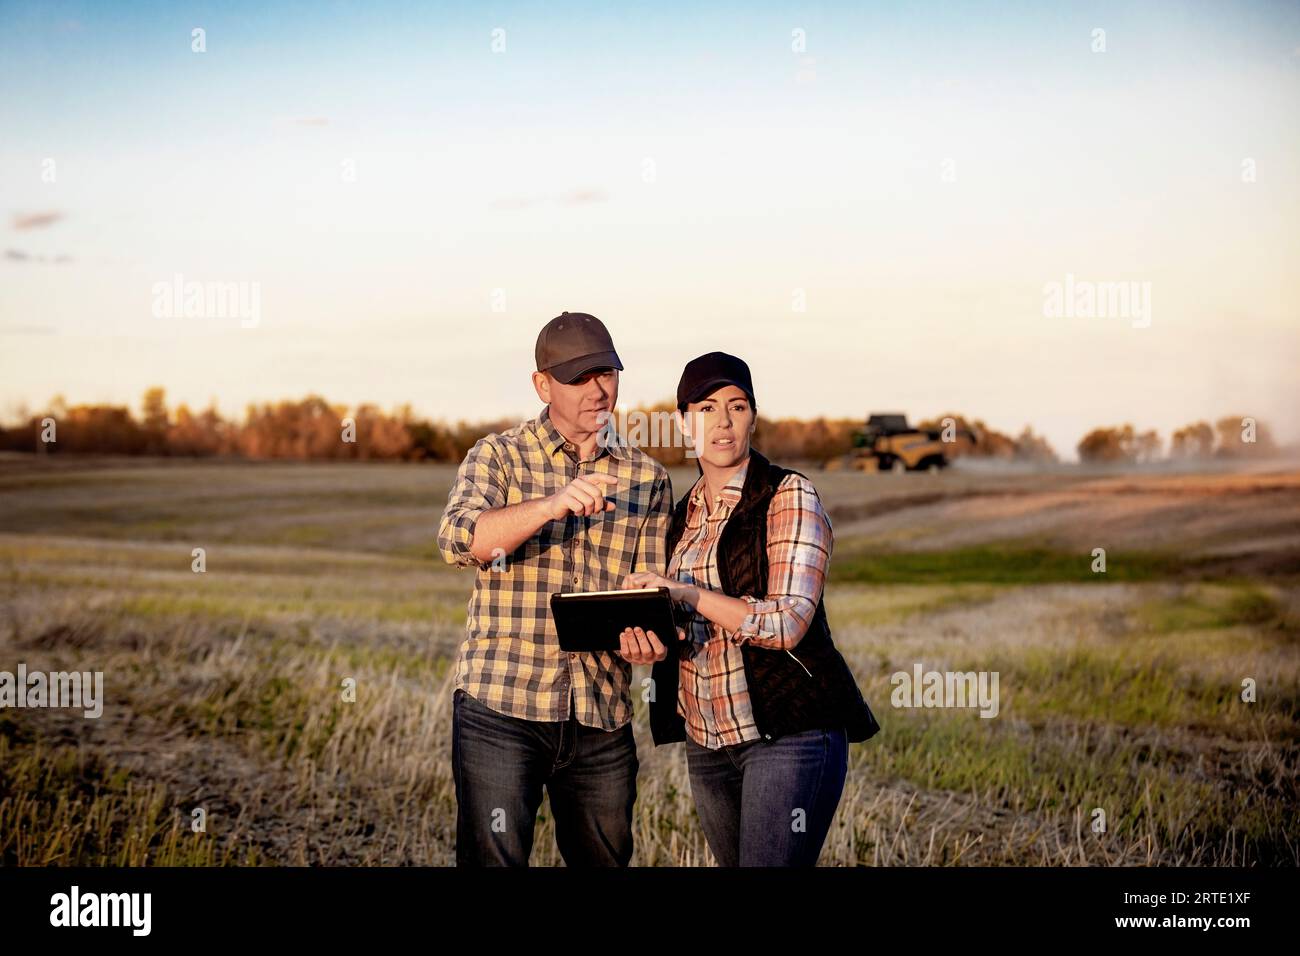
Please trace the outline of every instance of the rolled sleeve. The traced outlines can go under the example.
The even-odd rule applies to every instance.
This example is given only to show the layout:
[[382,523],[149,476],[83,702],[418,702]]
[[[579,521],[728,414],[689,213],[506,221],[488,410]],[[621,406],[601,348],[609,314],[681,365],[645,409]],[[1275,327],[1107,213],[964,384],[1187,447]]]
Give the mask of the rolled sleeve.
[[438,535],[438,549],[446,563],[461,567],[481,567],[490,562],[481,561],[470,551],[478,518],[484,511],[505,506],[507,498],[504,472],[494,447],[487,438],[478,441],[467,454],[459,469],[440,523]]
[[830,522],[811,483],[795,474],[787,478],[773,498],[768,510],[768,591],[763,597],[743,596],[750,608],[745,620],[728,638],[734,643],[786,650],[797,645],[810,626],[822,594],[833,544]]

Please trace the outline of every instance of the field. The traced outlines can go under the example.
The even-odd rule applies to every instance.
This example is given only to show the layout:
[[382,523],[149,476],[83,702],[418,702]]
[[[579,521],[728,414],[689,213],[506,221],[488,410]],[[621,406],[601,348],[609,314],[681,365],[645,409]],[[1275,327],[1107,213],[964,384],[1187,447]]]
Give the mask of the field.
[[[850,778],[821,862],[826,865],[1295,865],[1300,862],[1300,468],[1280,463],[1239,470],[1116,472],[955,470],[937,476],[808,472],[829,508],[837,538],[826,600],[833,632],[884,729],[874,740],[851,748]],[[106,702],[99,720],[69,709],[0,709],[0,865],[451,864],[454,804],[449,763],[450,670],[463,627],[472,573],[443,565],[434,534],[454,468],[418,465],[31,460],[0,461],[0,671],[102,670]],[[711,861],[693,810],[681,746],[654,748],[639,698],[635,723],[641,762],[634,865],[708,865]],[[998,672],[1001,708],[993,720],[969,710],[891,707],[891,674],[927,670]],[[559,863],[545,804],[532,862]],[[693,481],[694,469],[672,473],[677,496]],[[206,573],[192,572],[192,548],[206,549]],[[1095,548],[1105,548],[1106,573],[1092,571]],[[204,833],[190,829],[195,808],[207,814]],[[355,679],[355,703],[340,695],[345,679]],[[1253,703],[1241,700],[1245,679],[1257,687]]]

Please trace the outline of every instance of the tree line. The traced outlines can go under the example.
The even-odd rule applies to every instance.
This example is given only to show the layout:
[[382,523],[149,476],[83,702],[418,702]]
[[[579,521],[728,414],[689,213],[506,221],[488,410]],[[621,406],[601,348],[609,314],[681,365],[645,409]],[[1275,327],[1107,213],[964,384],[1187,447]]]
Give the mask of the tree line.
[[[1195,459],[1264,457],[1277,453],[1277,447],[1267,427],[1250,416],[1234,415],[1221,418],[1212,425],[1204,420],[1189,424],[1171,433],[1167,455],[1169,459]],[[1163,440],[1155,430],[1138,431],[1130,424],[1092,429],[1080,442],[1077,449],[1081,461],[1129,463],[1158,461],[1166,457]]]
[[[162,387],[146,390],[138,417],[126,406],[89,404],[69,405],[60,395],[42,412],[21,414],[19,424],[0,427],[0,450],[55,453],[315,460],[403,460],[459,463],[480,436],[515,426],[517,419],[448,422],[417,417],[408,403],[388,412],[368,403],[349,408],[312,394],[302,399],[248,405],[242,422],[224,418],[214,405],[197,412],[182,403],[169,410]],[[772,458],[824,463],[850,454],[864,418],[767,419],[760,415],[754,443]],[[1276,451],[1266,427],[1245,416],[1229,416],[1214,423],[1196,422],[1172,433],[1168,454],[1172,458],[1239,457]],[[919,429],[941,429],[951,424],[974,435],[974,442],[962,450],[969,456],[1012,461],[1055,462],[1058,457],[1047,441],[1027,426],[1015,437],[1001,432],[981,421],[956,413],[948,413],[916,423]],[[672,425],[672,401],[620,412],[619,428],[629,440],[670,467],[687,461],[685,442]],[[1076,447],[1082,462],[1140,462],[1157,460],[1165,453],[1160,435],[1125,424],[1091,430]],[[663,426],[661,430],[643,428],[649,421]]]

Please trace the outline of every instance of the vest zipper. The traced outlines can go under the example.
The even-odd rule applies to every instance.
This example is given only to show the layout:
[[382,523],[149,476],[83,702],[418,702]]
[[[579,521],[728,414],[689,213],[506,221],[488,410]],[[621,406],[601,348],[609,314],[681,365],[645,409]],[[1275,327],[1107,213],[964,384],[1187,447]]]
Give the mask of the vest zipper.
[[811,673],[803,663],[788,649],[786,649],[786,653],[794,659],[803,668],[811,679]]

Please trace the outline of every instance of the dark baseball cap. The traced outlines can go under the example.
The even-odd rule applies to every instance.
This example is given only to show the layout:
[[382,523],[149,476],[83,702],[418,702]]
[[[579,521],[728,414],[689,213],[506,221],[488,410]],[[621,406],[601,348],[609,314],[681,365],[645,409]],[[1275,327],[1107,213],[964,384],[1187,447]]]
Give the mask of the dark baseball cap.
[[623,368],[607,329],[599,319],[589,314],[564,312],[547,323],[538,334],[535,350],[537,371],[549,371],[560,382],[568,384],[586,372],[598,368]]
[[685,365],[677,390],[678,409],[683,411],[690,402],[700,401],[722,385],[731,384],[740,387],[746,394],[752,407],[756,407],[752,382],[748,365],[738,357],[719,351],[705,354],[694,359]]

